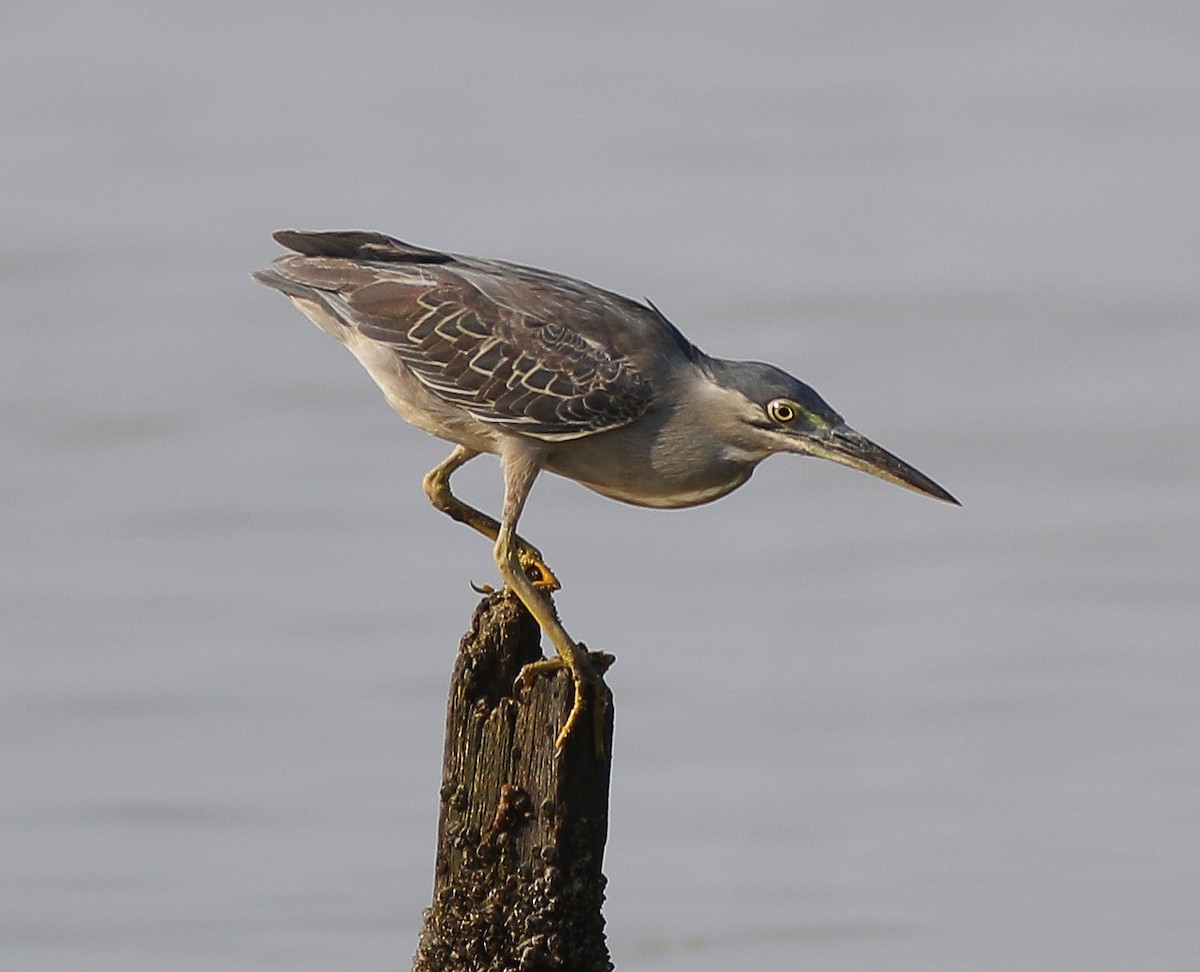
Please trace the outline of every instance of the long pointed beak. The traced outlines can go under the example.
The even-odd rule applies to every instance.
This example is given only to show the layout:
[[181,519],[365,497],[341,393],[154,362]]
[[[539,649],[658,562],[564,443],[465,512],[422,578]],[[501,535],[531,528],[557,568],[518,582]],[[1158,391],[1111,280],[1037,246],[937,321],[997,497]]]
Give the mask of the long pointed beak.
[[855,430],[844,424],[806,438],[805,452],[867,473],[892,483],[955,505],[961,505],[956,498],[931,479],[896,456],[888,452]]

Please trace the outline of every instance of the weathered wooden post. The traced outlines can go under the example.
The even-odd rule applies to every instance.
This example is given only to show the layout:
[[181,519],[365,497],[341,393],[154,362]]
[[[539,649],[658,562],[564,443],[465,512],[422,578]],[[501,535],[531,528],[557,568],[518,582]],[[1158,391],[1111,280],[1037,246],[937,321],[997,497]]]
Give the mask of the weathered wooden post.
[[[591,717],[585,718],[557,755],[554,742],[574,700],[571,677],[565,671],[541,678],[515,698],[513,683],[523,665],[542,657],[539,627],[514,594],[490,592],[477,608],[456,660],[449,697],[433,904],[427,909],[413,972],[607,972],[612,969],[604,937],[602,861],[607,832],[608,798],[613,725],[611,704],[605,724],[604,757],[597,757]],[[613,657],[592,652],[593,663],[603,672]]]

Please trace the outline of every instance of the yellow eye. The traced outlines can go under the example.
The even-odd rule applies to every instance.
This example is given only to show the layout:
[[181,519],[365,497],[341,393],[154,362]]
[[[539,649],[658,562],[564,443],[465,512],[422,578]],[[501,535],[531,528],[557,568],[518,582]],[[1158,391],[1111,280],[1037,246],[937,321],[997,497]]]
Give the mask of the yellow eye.
[[767,411],[770,418],[779,424],[788,425],[795,421],[798,415],[798,407],[792,402],[782,399],[777,399],[770,402],[767,407]]

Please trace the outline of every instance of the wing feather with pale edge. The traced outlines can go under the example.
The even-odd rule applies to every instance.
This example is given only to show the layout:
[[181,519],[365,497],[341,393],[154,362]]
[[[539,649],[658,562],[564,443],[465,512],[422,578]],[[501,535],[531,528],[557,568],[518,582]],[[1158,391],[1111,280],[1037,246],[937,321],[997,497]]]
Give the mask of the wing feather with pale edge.
[[587,335],[622,328],[621,314],[650,312],[640,306],[574,280],[514,266],[480,261],[459,262],[452,256],[414,247],[380,234],[306,234],[281,231],[275,238],[304,255],[281,258],[274,266],[281,275],[316,292],[330,309],[363,335],[390,346],[422,384],[434,394],[488,424],[546,440],[571,439],[626,425],[643,415],[652,399],[650,385],[624,357]]

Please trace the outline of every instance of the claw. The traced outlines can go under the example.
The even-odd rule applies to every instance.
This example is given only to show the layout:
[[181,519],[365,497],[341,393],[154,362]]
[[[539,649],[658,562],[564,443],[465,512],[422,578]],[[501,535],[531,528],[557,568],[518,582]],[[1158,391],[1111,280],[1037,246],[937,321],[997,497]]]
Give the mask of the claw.
[[605,718],[610,696],[608,688],[598,676],[595,683],[586,683],[576,674],[574,680],[574,699],[572,709],[555,742],[556,753],[561,752],[568,738],[582,717],[585,706],[584,693],[589,686],[595,693],[592,705],[594,750],[596,759],[601,760],[605,757],[604,733],[605,725]]
[[553,673],[562,669],[565,665],[560,658],[555,657],[525,664],[520,670],[514,682],[514,691],[519,696],[528,691],[540,675]]
[[[592,707],[594,748],[597,760],[605,757],[604,737],[605,719],[611,693],[601,677],[594,671],[572,670],[574,696],[571,710],[555,741],[555,752],[561,752],[570,736],[576,729],[587,707],[586,694],[589,688],[594,692]],[[526,664],[518,674],[514,687],[519,693],[528,690],[539,676],[553,673],[570,667],[561,657],[554,657]],[[606,667],[612,662],[612,656],[601,656]]]
[[529,576],[535,587],[548,593],[561,589],[561,585],[556,576],[545,563],[539,551],[535,548],[527,546],[521,546],[518,554],[521,566],[525,573]]

